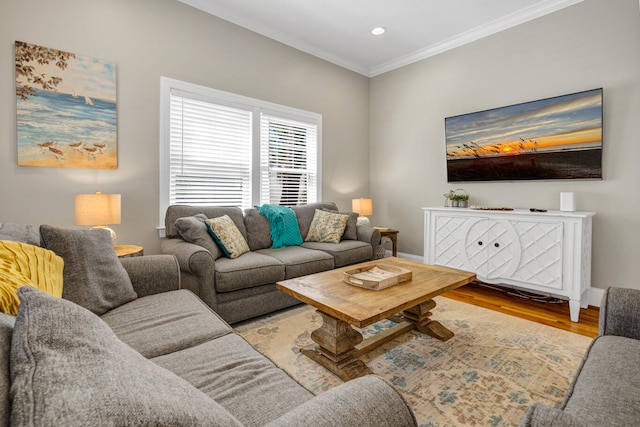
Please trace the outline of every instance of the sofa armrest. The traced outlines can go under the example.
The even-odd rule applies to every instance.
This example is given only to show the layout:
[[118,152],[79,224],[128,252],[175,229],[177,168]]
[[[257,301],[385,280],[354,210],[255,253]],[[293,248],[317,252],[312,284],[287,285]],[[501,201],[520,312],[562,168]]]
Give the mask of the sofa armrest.
[[127,272],[130,278],[134,288],[139,297],[180,289],[180,270],[176,258],[169,255],[150,255],[148,256],[122,258],[120,261]]
[[601,335],[616,335],[636,339],[640,339],[640,290],[623,288],[609,287],[605,291],[600,309],[599,320],[599,331]]
[[533,427],[538,426],[543,427],[547,427],[551,426],[556,427],[587,427],[589,424],[570,414],[558,409],[539,403],[534,403],[528,410],[524,417],[520,422],[519,427]]
[[198,275],[208,274],[211,266],[215,263],[214,259],[210,252],[203,247],[196,244],[187,242],[181,239],[175,238],[170,239],[166,238],[161,240],[161,249],[162,253],[175,256],[182,271]]
[[369,225],[357,225],[357,239],[364,242],[368,243],[372,245],[374,259],[378,252],[378,248],[381,244],[381,235],[379,230],[374,228]]
[[215,260],[213,255],[205,248],[196,244],[190,243],[178,238],[166,238],[161,240],[160,246],[163,253],[174,255],[178,262],[181,271],[182,283],[182,287],[190,290],[200,297],[205,303],[215,310],[217,309],[217,297],[215,289]]
[[286,426],[347,427],[355,426],[364,427],[388,427],[417,426],[415,417],[402,398],[390,385],[380,378],[374,375],[369,375],[350,381],[323,393],[295,408],[267,425],[271,427],[280,426]]

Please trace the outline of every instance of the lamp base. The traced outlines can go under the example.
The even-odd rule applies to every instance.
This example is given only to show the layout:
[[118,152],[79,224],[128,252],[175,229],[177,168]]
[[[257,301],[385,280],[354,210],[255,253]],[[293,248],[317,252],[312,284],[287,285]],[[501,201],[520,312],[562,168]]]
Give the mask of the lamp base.
[[92,229],[104,229],[110,232],[110,234],[112,241],[112,245],[115,245],[115,243],[117,236],[115,231],[109,227],[107,226],[94,226],[96,227],[92,227]]
[[364,216],[359,216],[357,219],[357,226],[366,225],[366,226],[370,226],[370,221],[368,217]]

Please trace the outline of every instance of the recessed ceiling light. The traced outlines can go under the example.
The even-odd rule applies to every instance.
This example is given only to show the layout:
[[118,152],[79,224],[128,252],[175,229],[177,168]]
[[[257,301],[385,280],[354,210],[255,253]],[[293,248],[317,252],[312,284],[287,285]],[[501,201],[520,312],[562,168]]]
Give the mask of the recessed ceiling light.
[[386,29],[385,27],[376,27],[372,29],[371,33],[374,35],[382,35],[384,32],[385,34]]

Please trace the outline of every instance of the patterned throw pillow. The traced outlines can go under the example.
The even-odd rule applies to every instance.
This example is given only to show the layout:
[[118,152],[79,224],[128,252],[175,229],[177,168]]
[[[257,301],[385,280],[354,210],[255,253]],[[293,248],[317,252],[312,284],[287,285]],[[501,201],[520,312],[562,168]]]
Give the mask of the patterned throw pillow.
[[312,242],[339,243],[344,232],[350,215],[344,215],[320,210],[316,209],[314,215],[309,231],[306,237],[305,241]]
[[250,250],[246,241],[233,221],[228,215],[226,215],[219,217],[205,220],[209,232],[213,238],[228,258],[234,259],[245,253],[250,251]]
[[358,240],[357,235],[357,225],[358,213],[354,212],[338,212],[338,211],[325,208],[321,210],[328,212],[339,213],[342,215],[348,215],[349,219],[345,228],[342,238],[342,240]]
[[21,286],[29,285],[58,298],[62,298],[64,261],[52,251],[24,243],[0,240],[0,311],[14,316],[18,313],[19,301],[17,291]]

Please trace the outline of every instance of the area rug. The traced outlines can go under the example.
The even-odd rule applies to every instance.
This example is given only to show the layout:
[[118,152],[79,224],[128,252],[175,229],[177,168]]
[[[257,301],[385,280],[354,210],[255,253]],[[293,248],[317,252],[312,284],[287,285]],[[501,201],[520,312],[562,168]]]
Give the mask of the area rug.
[[[452,426],[516,426],[534,401],[554,405],[560,403],[591,340],[586,337],[443,297],[437,297],[433,316],[456,335],[446,343],[412,330],[365,355],[361,358],[375,373],[395,386],[412,408],[421,427]],[[300,353],[299,348],[312,343],[310,333],[321,325],[322,320],[312,307],[303,305],[236,326],[234,330],[312,393],[317,394],[343,383],[337,376]],[[365,337],[379,332],[393,325],[392,321],[384,320],[362,330]]]

